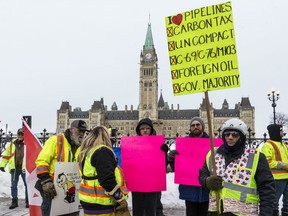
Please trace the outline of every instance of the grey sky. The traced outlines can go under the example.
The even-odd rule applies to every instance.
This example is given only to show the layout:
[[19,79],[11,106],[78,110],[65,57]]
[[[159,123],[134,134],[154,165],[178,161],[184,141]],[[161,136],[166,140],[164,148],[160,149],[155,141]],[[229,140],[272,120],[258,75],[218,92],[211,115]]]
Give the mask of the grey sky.
[[[90,109],[94,100],[99,100],[102,96],[109,110],[115,100],[119,109],[123,110],[125,105],[137,107],[139,98],[138,91],[140,52],[144,43],[150,15],[154,43],[158,55],[159,75],[159,92],[162,88],[164,100],[175,107],[178,103],[181,109],[198,108],[205,93],[200,93],[181,96],[173,96],[165,26],[165,17],[204,6],[222,3],[227,1],[199,0],[195,1],[181,0],[176,1],[152,0],[141,1],[129,0],[118,1],[68,0],[31,1],[31,0],[8,1],[0,0],[0,62],[1,84],[0,127],[5,129],[5,123],[14,133],[21,125],[21,116],[26,115],[32,115],[32,130],[39,133],[44,127],[49,131],[55,132],[56,126],[56,112],[60,107],[62,101],[69,101],[73,108],[80,107],[84,110]],[[266,127],[272,114],[271,102],[266,97],[267,92],[272,86],[280,91],[281,97],[277,103],[276,112],[282,112],[287,113],[287,77],[286,73],[288,61],[286,52],[288,48],[287,39],[287,25],[288,15],[286,11],[288,4],[287,0],[244,0],[238,1],[232,0],[233,13],[241,87],[232,89],[213,91],[209,92],[209,98],[215,108],[220,108],[226,97],[231,109],[243,97],[249,96],[251,104],[256,108],[256,132],[259,137],[266,131]]]

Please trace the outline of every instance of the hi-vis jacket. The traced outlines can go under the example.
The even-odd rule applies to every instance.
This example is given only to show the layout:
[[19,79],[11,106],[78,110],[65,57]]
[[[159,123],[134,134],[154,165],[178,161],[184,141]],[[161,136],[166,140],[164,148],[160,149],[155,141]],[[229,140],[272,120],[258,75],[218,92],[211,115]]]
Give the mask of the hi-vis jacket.
[[[93,165],[91,163],[91,158],[94,153],[99,149],[103,147],[109,148],[108,147],[104,145],[100,145],[96,148],[83,159],[82,157],[80,160],[79,165],[79,169],[82,180],[80,184],[79,193],[79,199],[81,202],[100,205],[109,206],[114,205],[115,201],[112,200],[110,195],[107,195],[107,192],[100,184],[97,177],[97,171]],[[127,198],[128,193],[126,185],[122,171],[119,166],[116,166],[115,170],[114,172],[117,184],[119,185],[122,192],[125,197]],[[102,162],[105,163],[105,161]]]
[[[0,164],[0,168],[1,167],[5,168],[7,165],[8,163],[9,172],[13,169],[15,169],[15,153],[16,147],[14,142],[17,140],[13,140],[13,141],[9,143],[6,147],[6,149],[2,156],[2,160]],[[22,170],[25,170],[26,167],[25,160],[23,157]]]
[[58,134],[49,138],[45,143],[35,162],[36,164],[36,169],[37,175],[38,177],[42,175],[49,174],[50,178],[54,178],[55,161],[56,162],[77,162],[80,149],[79,146],[77,150],[74,155],[71,150],[71,146],[68,141],[64,135],[65,134]]
[[288,163],[288,152],[287,147],[284,143],[280,142],[272,141],[273,140],[269,140],[263,145],[262,150],[263,154],[264,153],[266,157],[270,168],[273,175],[274,179],[278,180],[283,179],[288,179],[288,173],[286,170],[280,169],[279,168],[278,164],[279,162]]
[[[224,181],[223,189],[219,190],[219,208],[223,207],[223,212],[230,212],[236,215],[247,216],[258,216],[258,205],[259,199],[257,189],[257,185],[255,179],[255,175],[258,164],[259,158],[259,150],[249,149],[247,147],[241,157],[236,160],[232,160],[226,168],[225,165],[225,159],[223,155],[216,153],[215,157],[216,169],[217,176],[221,176]],[[209,202],[209,211],[217,211],[216,196],[215,191],[210,191],[211,196]],[[206,160],[207,166],[212,174],[212,170],[211,151],[207,155]]]

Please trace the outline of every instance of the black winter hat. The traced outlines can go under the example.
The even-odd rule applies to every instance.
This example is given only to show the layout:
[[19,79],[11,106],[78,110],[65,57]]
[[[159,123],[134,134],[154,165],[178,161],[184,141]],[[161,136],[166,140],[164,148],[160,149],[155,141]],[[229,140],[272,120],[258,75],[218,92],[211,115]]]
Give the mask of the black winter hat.
[[270,139],[274,141],[278,141],[281,142],[282,140],[282,138],[280,134],[280,131],[282,131],[282,125],[276,124],[271,124],[267,126],[267,128],[269,135]]
[[154,130],[152,121],[148,118],[143,118],[145,119],[141,119],[138,124],[136,128],[136,133],[137,135],[141,135],[140,132],[140,126],[144,124],[149,125],[151,128],[151,133],[152,135]]

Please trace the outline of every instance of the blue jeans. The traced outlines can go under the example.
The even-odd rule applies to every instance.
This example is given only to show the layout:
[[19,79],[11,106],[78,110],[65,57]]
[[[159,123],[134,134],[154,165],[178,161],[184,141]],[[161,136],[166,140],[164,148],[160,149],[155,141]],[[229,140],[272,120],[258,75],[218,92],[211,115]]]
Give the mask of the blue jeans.
[[273,210],[278,211],[279,207],[279,200],[282,194],[283,196],[283,206],[281,210],[285,212],[288,212],[288,179],[285,179],[281,180],[275,180],[275,184],[276,198],[274,203],[274,207]]
[[13,169],[10,171],[11,175],[11,195],[13,200],[18,200],[18,186],[19,178],[20,174],[23,181],[25,188],[25,200],[28,204],[28,194],[26,181],[25,174],[25,170],[24,170],[17,168],[15,169]]

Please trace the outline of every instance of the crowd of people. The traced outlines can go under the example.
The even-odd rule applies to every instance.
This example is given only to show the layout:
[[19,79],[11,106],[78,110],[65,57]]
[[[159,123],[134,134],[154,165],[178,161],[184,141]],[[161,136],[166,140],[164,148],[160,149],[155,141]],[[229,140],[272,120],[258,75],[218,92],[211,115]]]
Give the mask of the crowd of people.
[[[261,149],[253,149],[246,146],[247,125],[239,119],[233,118],[224,122],[222,126],[222,138],[223,144],[209,151],[198,174],[199,186],[179,184],[179,199],[185,200],[186,216],[224,216],[245,215],[254,216],[258,215],[265,216],[280,216],[279,209],[279,200],[283,196],[283,205],[281,210],[281,216],[288,216],[288,152],[286,144],[281,141],[284,134],[282,125],[272,124],[267,127],[270,139],[265,143]],[[112,148],[111,137],[111,131],[103,126],[98,126],[88,131],[86,122],[82,120],[75,120],[63,134],[55,134],[46,141],[36,161],[35,160],[38,180],[35,186],[39,191],[42,197],[42,203],[41,207],[43,216],[50,216],[52,200],[57,194],[53,180],[54,180],[55,162],[77,162],[79,166],[79,172],[82,180],[78,191],[79,199],[85,215],[90,216],[96,215],[107,216],[130,216],[127,199],[129,193],[123,172],[117,162],[117,158]],[[17,187],[20,175],[25,185],[26,205],[28,209],[29,203],[25,178],[25,170],[23,129],[18,129],[17,138],[7,145],[0,164],[0,169],[3,173],[8,163],[11,176],[11,191],[12,201],[10,209],[18,207],[18,194]],[[161,200],[161,191],[153,191],[131,191],[132,211],[132,216],[164,216]],[[199,117],[192,117],[189,132],[187,139],[198,138],[204,139],[210,137],[205,131],[205,122]],[[150,119],[146,118],[139,120],[136,130],[137,136],[155,136],[156,132]],[[175,173],[175,163],[181,155],[177,150],[177,141],[175,150],[170,150],[166,144],[162,144],[159,150],[164,152],[165,161],[171,168]],[[73,216],[80,215],[78,211],[67,214]],[[144,155],[150,152],[143,152]]]

